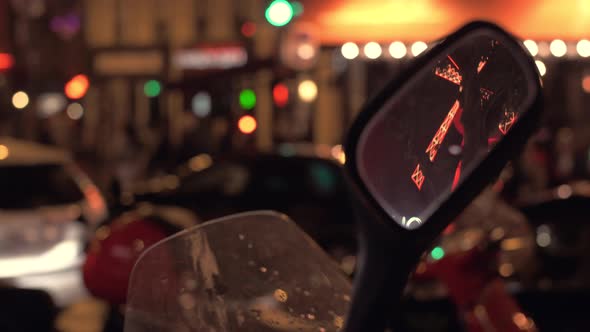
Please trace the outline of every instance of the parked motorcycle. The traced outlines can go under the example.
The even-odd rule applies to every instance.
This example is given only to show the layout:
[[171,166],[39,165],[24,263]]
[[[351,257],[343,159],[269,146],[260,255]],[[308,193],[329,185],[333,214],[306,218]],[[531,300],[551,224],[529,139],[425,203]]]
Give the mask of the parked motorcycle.
[[[402,310],[401,299],[408,280],[425,251],[463,208],[497,176],[504,164],[520,150],[534,129],[541,113],[540,82],[535,65],[520,43],[495,25],[477,22],[463,27],[416,60],[406,73],[388,84],[362,111],[350,131],[346,147],[346,172],[358,222],[359,249],[357,271],[353,286],[326,253],[284,215],[268,211],[247,212],[219,219],[188,229],[159,242],[142,253],[132,272],[126,306],[125,331],[382,331],[399,326]],[[518,327],[532,328],[525,314],[511,317]],[[479,314],[491,316],[484,305]]]

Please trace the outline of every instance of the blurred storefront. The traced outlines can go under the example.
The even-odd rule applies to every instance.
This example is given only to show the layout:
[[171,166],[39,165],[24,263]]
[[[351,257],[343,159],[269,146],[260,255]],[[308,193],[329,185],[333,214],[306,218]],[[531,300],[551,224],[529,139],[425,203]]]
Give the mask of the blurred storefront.
[[[590,4],[586,1],[572,1],[565,5],[556,0],[526,1],[392,0],[302,1],[270,0],[83,0],[36,0],[18,1],[0,0],[0,13],[0,132],[63,146],[90,160],[112,168],[122,163],[122,170],[111,169],[105,172],[137,173],[157,160],[159,164],[173,164],[194,154],[248,149],[271,150],[279,143],[310,142],[331,145],[341,143],[344,132],[367,98],[443,35],[471,19],[486,19],[499,23],[523,39],[544,75],[550,140],[559,142],[558,155],[563,175],[587,168],[589,139],[586,128],[589,116],[585,110],[590,91],[590,35]],[[68,94],[67,81],[74,82],[74,95]],[[272,4],[279,4],[273,13],[268,14]],[[81,74],[86,81],[73,80]]]

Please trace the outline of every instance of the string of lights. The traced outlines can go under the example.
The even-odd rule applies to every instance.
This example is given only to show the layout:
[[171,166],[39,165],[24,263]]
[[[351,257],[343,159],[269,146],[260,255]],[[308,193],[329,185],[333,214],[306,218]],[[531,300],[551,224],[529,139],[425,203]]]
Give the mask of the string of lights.
[[[387,46],[373,41],[363,44],[358,44],[354,42],[347,42],[340,46],[340,52],[343,57],[348,60],[353,60],[358,59],[367,61],[371,61],[379,59],[387,59],[400,60],[417,56],[432,46],[422,41],[406,42],[398,41],[394,41]],[[543,76],[547,73],[547,67],[544,61],[550,61],[553,59],[577,59],[590,57],[590,40],[584,39],[576,41],[565,41],[560,39],[556,39],[549,41],[535,41],[531,39],[527,39],[523,41],[523,45],[535,59],[540,75]],[[388,53],[383,51],[388,49]]]
[[[374,60],[380,58],[386,58],[401,59],[405,57],[417,56],[426,50],[430,45],[422,41],[407,42],[395,41],[389,44],[381,44],[373,41],[363,44],[348,42],[344,43],[340,48],[342,56],[350,61],[356,58]],[[585,58],[590,57],[590,41],[586,39],[582,39],[578,41],[566,41],[559,39],[555,39],[551,41],[536,41],[528,39],[522,42],[533,57],[546,58],[552,57],[556,58],[571,57],[578,57]],[[382,51],[387,49],[389,52]]]

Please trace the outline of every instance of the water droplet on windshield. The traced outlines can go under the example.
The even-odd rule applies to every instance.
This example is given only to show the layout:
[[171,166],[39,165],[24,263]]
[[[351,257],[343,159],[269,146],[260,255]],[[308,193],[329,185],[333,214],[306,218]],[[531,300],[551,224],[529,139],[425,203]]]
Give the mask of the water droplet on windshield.
[[196,302],[193,296],[190,294],[185,293],[180,295],[178,301],[179,299],[179,304],[185,309],[189,310],[194,308],[196,304]]
[[457,145],[451,145],[449,148],[449,153],[454,156],[457,156],[461,154],[462,150],[461,146]]
[[240,240],[244,240],[245,239],[245,235],[241,234],[239,234],[238,237]]
[[[276,289],[274,292],[274,298],[279,302],[285,303],[286,302],[288,298],[288,293],[281,289]],[[292,308],[288,308],[290,309],[291,312],[292,310]]]
[[348,295],[343,295],[343,300],[347,302],[350,302],[350,296]]
[[254,248],[253,247],[253,244],[251,243],[250,243],[246,246],[250,249]]
[[250,266],[254,266],[255,264],[255,262],[250,260],[250,262],[249,260],[247,264]]
[[306,290],[305,292],[304,290],[303,294],[306,296],[310,296],[312,294],[310,292]]
[[340,329],[341,328],[343,327],[344,323],[344,318],[341,316],[335,316],[333,322],[336,327]]
[[188,279],[185,281],[185,285],[188,290],[192,290],[196,289],[197,283],[198,282],[194,279]]
[[274,270],[273,273],[273,275],[278,276],[279,274],[280,273],[276,270]]
[[307,316],[308,319],[311,320],[315,320],[315,315],[314,315],[310,313],[308,313]]
[[267,268],[265,267],[260,267],[260,269],[259,269],[262,273],[266,273],[267,272]]

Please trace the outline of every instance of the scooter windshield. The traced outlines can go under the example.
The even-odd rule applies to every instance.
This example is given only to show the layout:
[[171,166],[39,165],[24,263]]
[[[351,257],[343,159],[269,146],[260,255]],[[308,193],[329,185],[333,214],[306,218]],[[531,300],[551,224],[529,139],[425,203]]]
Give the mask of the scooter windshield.
[[339,331],[343,326],[350,299],[351,284],[332,259],[285,215],[269,211],[260,211],[239,214],[208,222],[184,231],[166,239],[146,250],[135,265],[130,281],[125,318],[125,332],[154,331],[201,331],[205,332],[268,331]]

